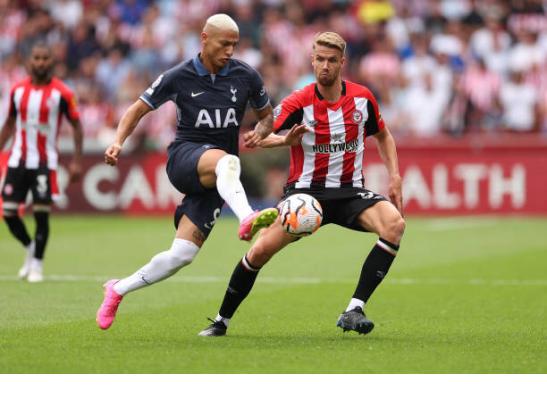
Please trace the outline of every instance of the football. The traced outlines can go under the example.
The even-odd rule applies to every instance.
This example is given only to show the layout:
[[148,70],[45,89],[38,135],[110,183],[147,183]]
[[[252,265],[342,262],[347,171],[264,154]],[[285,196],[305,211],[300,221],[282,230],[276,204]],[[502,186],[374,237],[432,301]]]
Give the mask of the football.
[[312,196],[300,193],[292,195],[280,204],[280,216],[282,225],[286,232],[292,235],[300,237],[310,235],[316,231],[321,225],[323,214],[320,203]]

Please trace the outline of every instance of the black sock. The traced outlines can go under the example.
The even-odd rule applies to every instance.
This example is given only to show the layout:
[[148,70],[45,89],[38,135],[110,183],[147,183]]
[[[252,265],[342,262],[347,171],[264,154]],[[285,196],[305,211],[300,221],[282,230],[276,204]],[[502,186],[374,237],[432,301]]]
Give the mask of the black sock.
[[376,244],[367,257],[363,265],[358,283],[353,298],[363,300],[365,304],[386,275],[394,259],[399,248],[400,247],[381,238],[380,237]]
[[220,316],[227,319],[231,318],[242,301],[247,297],[253,286],[260,269],[252,266],[248,261],[246,256],[236,266],[233,272],[227,289],[219,311]]
[[16,216],[4,216],[4,219],[10,231],[14,237],[26,247],[30,246],[31,239],[27,231],[24,223],[19,216],[15,215]]
[[49,233],[49,212],[35,212],[34,217],[36,222],[35,241],[35,251],[34,256],[38,259],[42,260],[48,239]]

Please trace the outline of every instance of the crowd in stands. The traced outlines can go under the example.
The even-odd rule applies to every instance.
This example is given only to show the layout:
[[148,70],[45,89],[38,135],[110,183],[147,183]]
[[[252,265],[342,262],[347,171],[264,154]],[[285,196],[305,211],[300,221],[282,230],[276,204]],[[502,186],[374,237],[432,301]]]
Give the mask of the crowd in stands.
[[[547,137],[547,2],[539,0],[273,0],[0,0],[0,124],[4,121],[7,110],[10,85],[25,75],[24,61],[33,43],[40,38],[52,45],[56,60],[55,74],[68,83],[77,93],[87,140],[103,146],[110,141],[120,115],[161,72],[183,60],[193,58],[200,49],[200,33],[206,17],[217,12],[229,13],[239,25],[241,39],[235,57],[244,60],[262,73],[274,106],[291,91],[313,81],[310,63],[310,50],[314,35],[321,31],[337,31],[348,41],[345,78],[368,86],[378,97],[383,116],[396,136],[430,138],[442,134],[459,137],[471,132],[495,135],[507,131],[515,134],[532,133]],[[172,140],[175,123],[174,104],[166,104],[139,126],[134,144],[163,148]]]

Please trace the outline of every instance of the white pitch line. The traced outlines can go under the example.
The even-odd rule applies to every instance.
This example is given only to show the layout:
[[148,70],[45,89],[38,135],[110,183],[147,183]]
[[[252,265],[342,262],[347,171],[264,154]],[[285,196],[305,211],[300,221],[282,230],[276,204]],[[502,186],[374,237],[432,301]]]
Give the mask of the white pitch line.
[[495,225],[500,222],[495,219],[490,219],[482,220],[462,218],[448,218],[444,219],[435,219],[428,221],[425,225],[425,229],[431,231],[442,231],[453,230],[470,229],[474,229],[478,227],[486,227]]
[[[547,279],[493,279],[477,278],[466,280],[447,278],[388,278],[384,284],[401,285],[460,285],[483,286],[547,286]],[[270,276],[257,278],[261,283],[282,285],[299,284],[314,284],[335,283],[346,284],[355,283],[356,279],[354,281],[346,279],[327,279],[315,277],[279,277]],[[90,275],[48,275],[44,277],[46,282],[85,282],[98,283],[105,282],[110,278]],[[227,284],[229,279],[227,276],[187,276],[181,275],[170,278],[168,282],[185,283],[223,283]],[[0,275],[0,282],[15,282],[20,280],[14,275]]]

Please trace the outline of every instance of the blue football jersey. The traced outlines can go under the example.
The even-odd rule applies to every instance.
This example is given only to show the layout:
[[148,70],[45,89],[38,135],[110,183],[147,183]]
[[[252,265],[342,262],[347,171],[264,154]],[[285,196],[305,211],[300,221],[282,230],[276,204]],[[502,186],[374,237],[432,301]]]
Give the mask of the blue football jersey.
[[209,73],[200,60],[198,55],[194,59],[186,61],[168,70],[159,76],[139,98],[154,110],[170,99],[177,106],[177,128],[175,141],[188,141],[217,146],[229,153],[238,155],[238,148],[239,130],[248,102],[254,108],[259,110],[266,107],[270,102],[261,77],[257,71],[242,61],[232,59],[216,74]]

